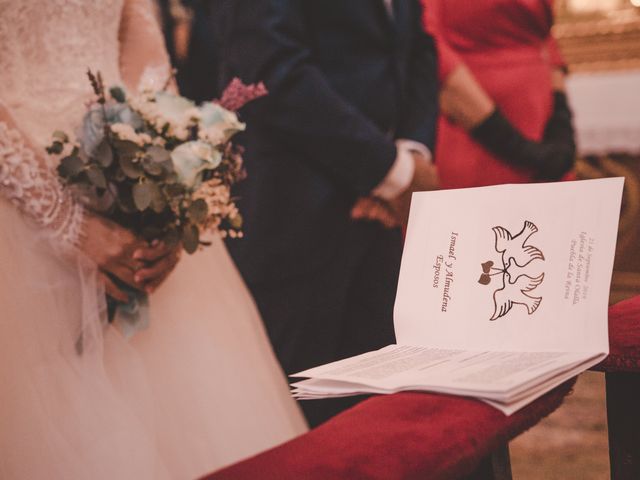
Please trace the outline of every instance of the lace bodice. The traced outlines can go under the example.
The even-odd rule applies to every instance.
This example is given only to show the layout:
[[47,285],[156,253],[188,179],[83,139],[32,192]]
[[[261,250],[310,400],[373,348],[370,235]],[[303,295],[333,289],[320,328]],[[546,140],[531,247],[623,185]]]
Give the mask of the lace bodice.
[[167,63],[162,39],[148,0],[0,0],[0,143],[0,195],[7,197],[38,224],[55,232],[57,237],[67,242],[76,243],[80,230],[81,210],[63,190],[54,171],[55,163],[43,150],[54,130],[74,132],[79,125],[85,110],[84,104],[92,92],[86,76],[87,68],[101,72],[107,85],[116,84],[136,85],[145,67],[156,67]]
[[29,135],[40,144],[45,144],[55,129],[71,130],[83,113],[83,101],[91,92],[85,73],[87,69],[100,70],[108,84],[120,82],[119,67],[119,47],[118,34],[123,0],[0,0],[0,82],[2,89],[0,96],[20,126],[28,131]]

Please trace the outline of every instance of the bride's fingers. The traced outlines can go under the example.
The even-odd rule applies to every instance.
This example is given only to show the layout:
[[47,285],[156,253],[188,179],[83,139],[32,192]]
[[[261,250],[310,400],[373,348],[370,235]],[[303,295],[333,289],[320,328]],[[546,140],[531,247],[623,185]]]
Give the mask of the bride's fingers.
[[99,272],[99,279],[104,283],[106,293],[111,297],[120,302],[125,303],[129,301],[128,295],[115,285],[115,284],[105,273]]
[[138,288],[144,288],[147,293],[151,293],[165,280],[175,267],[179,259],[179,254],[176,252],[166,256],[147,268],[142,269],[135,273],[135,278]]
[[139,285],[135,281],[135,274],[136,270],[120,263],[111,262],[107,264],[102,266],[102,269],[116,276],[125,283],[134,288],[139,288]]
[[161,241],[155,240],[150,246],[146,246],[136,249],[133,254],[133,259],[135,260],[147,262],[153,262],[166,256],[173,252],[175,249],[175,247],[168,247],[165,243]]

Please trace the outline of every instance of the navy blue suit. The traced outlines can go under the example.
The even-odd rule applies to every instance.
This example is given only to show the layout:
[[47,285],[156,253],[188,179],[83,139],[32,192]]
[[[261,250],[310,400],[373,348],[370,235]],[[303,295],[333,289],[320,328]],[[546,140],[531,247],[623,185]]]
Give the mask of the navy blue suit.
[[177,68],[176,78],[181,94],[198,102],[215,99],[218,93],[218,53],[215,38],[215,26],[212,21],[211,0],[182,0],[183,4],[193,11],[193,20],[190,26],[189,48],[185,59],[181,60],[176,57],[174,31],[175,23],[170,13],[169,0],[156,0],[160,10],[163,31],[167,49],[173,63]]
[[[287,374],[394,342],[392,315],[401,251],[401,232],[384,229],[376,224],[350,221],[349,212],[358,196],[368,196],[388,173],[396,158],[395,138],[413,139],[433,148],[437,110],[436,56],[433,41],[421,28],[422,11],[418,0],[395,0],[392,20],[385,9],[383,0],[214,0],[213,8],[220,59],[220,86],[237,76],[247,83],[265,82],[269,95],[246,106],[241,113],[249,128],[242,138],[248,177],[237,189],[245,222],[245,239],[228,242],[229,249],[255,298],[277,354]],[[312,425],[332,414],[331,402],[302,403]]]

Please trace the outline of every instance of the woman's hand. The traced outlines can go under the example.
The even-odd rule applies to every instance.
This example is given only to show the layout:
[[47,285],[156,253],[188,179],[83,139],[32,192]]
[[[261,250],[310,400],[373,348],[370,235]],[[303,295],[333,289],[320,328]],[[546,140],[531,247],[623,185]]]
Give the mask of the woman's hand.
[[145,292],[152,293],[166,280],[177,264],[180,258],[182,249],[182,245],[180,244],[170,247],[163,242],[155,240],[150,246],[137,249],[133,255],[135,260],[143,262],[144,266],[136,272],[134,279],[138,288],[144,289]]
[[108,274],[100,271],[98,275],[104,286],[106,294],[117,301],[125,304],[129,302],[129,298],[128,294],[118,287]]
[[135,273],[144,266],[143,262],[134,258],[134,254],[137,250],[147,247],[147,243],[128,230],[105,218],[87,213],[85,220],[85,229],[86,235],[80,245],[80,249],[97,264],[101,271],[112,274],[134,288],[140,288],[135,279]]
[[173,270],[179,260],[182,248],[180,244],[170,247],[159,241],[154,241],[151,245],[136,236],[130,231],[103,217],[88,214],[85,223],[86,236],[80,245],[80,249],[97,264],[103,274],[102,278],[108,294],[118,300],[126,299],[126,295],[105,274],[112,274],[132,287],[148,293],[155,291],[166,279]]

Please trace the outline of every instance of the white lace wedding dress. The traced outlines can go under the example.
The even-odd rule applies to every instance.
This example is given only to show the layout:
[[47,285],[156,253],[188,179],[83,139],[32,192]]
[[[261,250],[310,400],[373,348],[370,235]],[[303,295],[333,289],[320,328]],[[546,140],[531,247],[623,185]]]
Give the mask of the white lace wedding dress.
[[101,71],[108,84],[121,82],[135,86],[146,68],[167,65],[161,37],[146,0],[0,0],[0,477],[4,479],[192,479],[298,435],[306,428],[269,346],[254,304],[221,242],[193,256],[185,256],[167,282],[151,297],[151,327],[127,341],[112,327],[104,327],[104,295],[91,262],[73,250],[82,229],[83,212],[60,187],[43,147],[54,129],[73,131],[83,113],[83,101],[91,95],[85,74],[87,68]]

